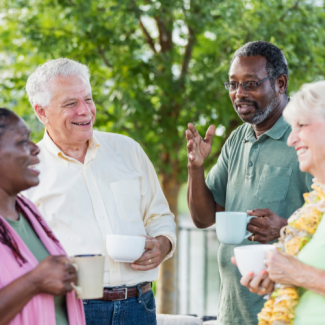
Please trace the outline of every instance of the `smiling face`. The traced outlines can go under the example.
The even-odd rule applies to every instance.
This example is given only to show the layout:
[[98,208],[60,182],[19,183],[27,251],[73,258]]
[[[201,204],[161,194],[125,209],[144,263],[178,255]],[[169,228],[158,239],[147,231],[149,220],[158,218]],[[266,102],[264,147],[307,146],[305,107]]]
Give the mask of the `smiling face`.
[[[253,91],[245,91],[240,85],[236,91],[230,91],[229,94],[234,108],[241,119],[245,122],[257,125],[265,120],[275,108],[278,104],[279,100],[276,92],[272,86],[270,79],[263,82]],[[236,57],[231,66],[229,73],[229,81],[233,81],[239,83],[250,81],[258,82],[268,77],[267,69],[266,68],[267,60],[261,56],[252,56],[248,57]]]
[[92,98],[91,89],[89,84],[79,77],[75,76],[57,77],[50,82],[50,87],[52,98],[49,105],[45,108],[36,105],[35,110],[37,114],[46,127],[46,129],[53,141],[59,146],[79,146],[84,144],[92,137],[93,131],[93,126],[96,115],[96,108]]
[[5,130],[0,140],[0,188],[9,194],[14,195],[31,187],[38,185],[39,181],[38,177],[39,173],[34,166],[40,162],[37,156],[39,153],[39,148],[34,143],[30,141],[30,131],[25,122],[16,116],[11,118],[11,123]]
[[297,152],[300,170],[304,172],[308,172],[314,176],[320,181],[325,183],[325,140],[325,119],[314,116],[301,118],[291,123],[292,131],[287,141],[288,145],[294,147]]

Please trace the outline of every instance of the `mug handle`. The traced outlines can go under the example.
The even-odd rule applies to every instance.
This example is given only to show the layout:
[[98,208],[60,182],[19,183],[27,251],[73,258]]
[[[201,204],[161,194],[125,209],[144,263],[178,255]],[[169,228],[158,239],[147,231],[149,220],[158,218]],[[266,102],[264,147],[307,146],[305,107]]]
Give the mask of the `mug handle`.
[[70,263],[76,270],[78,273],[79,268],[77,263],[72,263],[74,262]]
[[71,282],[71,285],[76,294],[77,298],[80,299],[81,299],[82,292],[83,292],[81,287],[80,286],[76,286],[75,284]]
[[[256,218],[258,216],[247,216],[247,219],[246,226],[252,218]],[[246,240],[249,236],[254,235],[251,233],[249,231],[245,237]]]
[[[82,294],[82,288],[80,286],[76,286],[75,284],[71,282],[71,285],[76,294],[78,299],[82,299],[80,298]],[[79,268],[77,263],[71,263],[71,264],[76,270],[78,273]]]

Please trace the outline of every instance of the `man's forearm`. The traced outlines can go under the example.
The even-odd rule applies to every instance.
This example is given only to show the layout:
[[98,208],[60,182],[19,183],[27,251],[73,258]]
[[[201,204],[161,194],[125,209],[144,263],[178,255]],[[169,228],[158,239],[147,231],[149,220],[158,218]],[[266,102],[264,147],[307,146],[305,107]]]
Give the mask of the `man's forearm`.
[[211,192],[208,188],[205,182],[203,166],[197,169],[188,168],[188,179],[187,198],[188,204],[193,221],[195,225],[199,228],[205,228],[210,226],[215,223],[215,213],[216,205],[213,196]]

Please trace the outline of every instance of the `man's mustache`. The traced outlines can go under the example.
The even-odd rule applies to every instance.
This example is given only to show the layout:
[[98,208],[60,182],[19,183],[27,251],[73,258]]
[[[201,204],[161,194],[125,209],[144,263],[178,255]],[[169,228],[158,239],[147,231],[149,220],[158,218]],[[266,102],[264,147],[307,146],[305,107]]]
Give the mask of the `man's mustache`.
[[256,108],[257,109],[259,109],[258,105],[256,101],[247,100],[243,101],[244,100],[239,100],[234,103],[237,109],[238,104],[239,105],[245,104],[244,105],[250,104]]

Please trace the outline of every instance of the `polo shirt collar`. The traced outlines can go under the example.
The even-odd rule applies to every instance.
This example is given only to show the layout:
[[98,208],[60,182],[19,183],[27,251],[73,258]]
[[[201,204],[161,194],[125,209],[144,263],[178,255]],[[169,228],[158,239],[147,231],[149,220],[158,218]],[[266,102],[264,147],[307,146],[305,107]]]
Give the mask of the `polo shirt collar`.
[[265,131],[265,135],[269,136],[269,137],[274,139],[277,140],[281,139],[289,127],[289,125],[284,119],[282,114],[279,119],[277,121],[272,127],[271,129],[266,132]]
[[[272,127],[272,128],[260,136],[259,138],[267,136],[275,140],[277,140],[281,139],[289,127],[289,125],[284,119],[282,114],[279,119],[277,121]],[[257,139],[253,128],[250,124],[244,139],[243,142],[255,142]]]
[[[65,155],[61,150],[53,141],[48,134],[46,130],[45,131],[43,139],[45,146],[48,150],[48,151],[54,155],[67,161],[78,161],[73,158]],[[88,145],[86,157],[85,162],[91,160],[95,158],[100,145],[94,133],[92,137],[89,141],[89,145]]]

